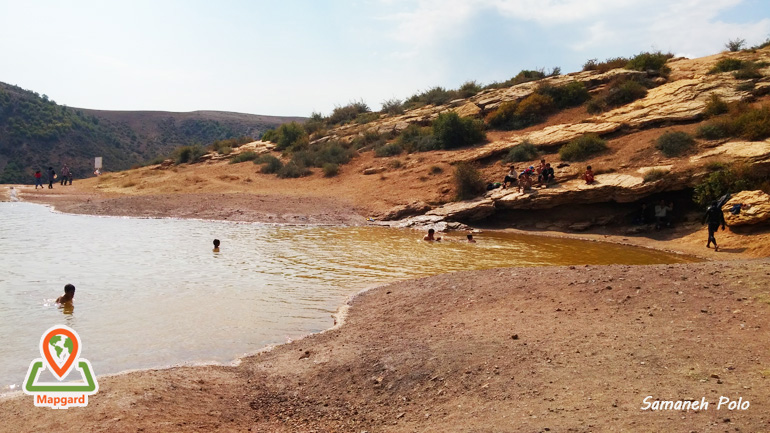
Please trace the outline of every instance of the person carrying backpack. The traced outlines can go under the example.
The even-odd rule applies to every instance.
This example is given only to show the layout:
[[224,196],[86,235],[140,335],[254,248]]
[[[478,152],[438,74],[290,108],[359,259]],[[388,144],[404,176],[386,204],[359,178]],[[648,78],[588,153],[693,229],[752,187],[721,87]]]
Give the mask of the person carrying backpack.
[[717,243],[714,235],[720,226],[720,224],[724,232],[726,224],[722,210],[717,201],[713,201],[707,210],[704,216],[703,223],[708,222],[708,237],[707,248],[710,248],[710,244],[713,242],[716,251],[718,251]]

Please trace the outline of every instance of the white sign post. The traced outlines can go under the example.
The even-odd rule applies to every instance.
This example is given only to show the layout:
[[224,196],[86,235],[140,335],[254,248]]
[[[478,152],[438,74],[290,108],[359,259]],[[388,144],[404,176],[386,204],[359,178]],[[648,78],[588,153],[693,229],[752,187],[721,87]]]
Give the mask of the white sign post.
[[97,176],[101,174],[102,162],[102,157],[95,157],[95,169],[94,174],[97,175]]

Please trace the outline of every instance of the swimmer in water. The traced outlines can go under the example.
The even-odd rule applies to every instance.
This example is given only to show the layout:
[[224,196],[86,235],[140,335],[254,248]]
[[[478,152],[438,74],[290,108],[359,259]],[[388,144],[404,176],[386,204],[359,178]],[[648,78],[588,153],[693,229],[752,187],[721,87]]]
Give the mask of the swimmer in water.
[[476,243],[476,240],[474,239],[472,234],[467,234],[467,242],[470,243]]
[[429,242],[436,241],[440,241],[441,239],[441,237],[434,237],[435,230],[431,228],[431,229],[428,230],[428,234],[422,239],[425,241],[431,241]]
[[216,239],[214,239],[213,243],[214,247],[213,252],[219,252],[220,250],[219,248],[220,244],[220,240]]
[[67,284],[64,288],[64,294],[56,299],[56,303],[61,305],[68,304],[72,304],[73,299],[75,294],[75,286],[71,284]]

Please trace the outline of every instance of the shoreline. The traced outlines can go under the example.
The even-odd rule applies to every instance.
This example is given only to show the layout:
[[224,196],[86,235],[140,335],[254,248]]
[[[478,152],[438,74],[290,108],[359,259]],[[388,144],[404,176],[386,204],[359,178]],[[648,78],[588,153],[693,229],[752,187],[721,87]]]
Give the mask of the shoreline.
[[[649,391],[660,397],[686,397],[703,394],[718,380],[753,402],[747,414],[732,414],[730,424],[754,430],[762,425],[761,408],[767,405],[768,387],[763,378],[747,379],[744,370],[770,339],[757,336],[769,332],[758,326],[748,335],[721,325],[730,315],[748,317],[742,321],[757,323],[770,302],[770,294],[754,292],[768,286],[769,260],[714,261],[712,256],[706,262],[668,265],[607,265],[518,267],[459,272],[372,285],[350,295],[334,314],[334,326],[286,343],[270,345],[238,357],[233,365],[174,365],[162,368],[132,370],[100,377],[100,390],[87,408],[58,413],[32,407],[23,394],[0,399],[0,422],[14,429],[47,429],[69,419],[69,431],[138,430],[186,431],[191,429],[279,431],[316,430],[361,431],[443,431],[486,427],[493,430],[538,429],[565,430],[570,428],[651,429],[692,426],[692,422],[713,422],[715,413],[702,412],[675,422],[655,415],[641,416],[633,410],[633,390],[664,379],[672,383]],[[661,330],[688,327],[687,320],[705,321],[698,333],[731,333],[734,349],[756,348],[742,358],[740,371],[719,369],[721,354],[701,345],[701,337],[686,339],[684,347],[664,344],[671,337],[645,326],[662,355],[643,354],[641,364],[670,364],[662,377],[622,373],[628,366],[610,350],[613,344],[636,345],[639,307],[645,320],[660,324]],[[587,356],[581,340],[569,341],[552,333],[551,323],[584,332],[608,320],[613,320],[612,333],[622,339],[598,352],[604,361],[594,366],[595,356]],[[554,234],[508,229],[525,235],[563,237],[588,241],[619,243],[620,238],[598,234]],[[569,387],[593,384],[591,410],[569,393],[562,395],[550,382]],[[709,314],[696,313],[701,304],[675,304],[680,292],[697,297],[710,296]],[[544,388],[562,396],[558,404],[568,409],[554,412],[545,409],[539,396]],[[688,366],[693,355],[702,367],[695,372],[707,382],[692,381],[688,373],[681,377],[677,365]],[[494,409],[486,419],[460,418],[454,409],[458,404],[479,415],[482,408]],[[598,383],[627,388],[609,394],[625,396],[626,401],[607,399]],[[606,346],[602,330],[584,335],[590,346]],[[714,286],[702,279],[703,271],[712,267],[723,272]],[[572,365],[591,374],[574,380],[562,366]],[[659,300],[693,311],[686,314],[667,312]],[[517,379],[519,371],[531,369],[536,379]],[[666,394],[676,390],[688,390],[688,395]],[[547,288],[536,283],[544,278],[550,281]],[[728,307],[738,298],[742,308]],[[537,418],[525,415],[535,407]],[[632,310],[625,305],[642,302]],[[665,290],[671,284],[682,290]],[[729,380],[738,373],[741,380]],[[511,425],[506,417],[517,418]],[[577,352],[564,349],[573,345]]]

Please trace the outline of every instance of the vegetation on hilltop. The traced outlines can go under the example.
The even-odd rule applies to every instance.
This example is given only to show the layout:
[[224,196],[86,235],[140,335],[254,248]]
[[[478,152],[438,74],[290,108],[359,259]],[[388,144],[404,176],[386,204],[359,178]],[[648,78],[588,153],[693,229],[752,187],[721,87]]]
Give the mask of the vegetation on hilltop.
[[[190,158],[201,151],[195,151],[195,146],[250,135],[257,136],[270,127],[282,123],[284,119],[261,116],[211,112],[201,113],[129,112],[102,111],[73,108],[57,104],[46,96],[0,82],[0,183],[32,183],[34,170],[52,166],[58,171],[65,162],[70,166],[76,178],[93,175],[93,157],[102,155],[106,170],[122,170],[173,152],[178,161]],[[236,142],[221,142],[216,144],[218,152],[238,146]],[[191,149],[173,150],[187,146]]]

